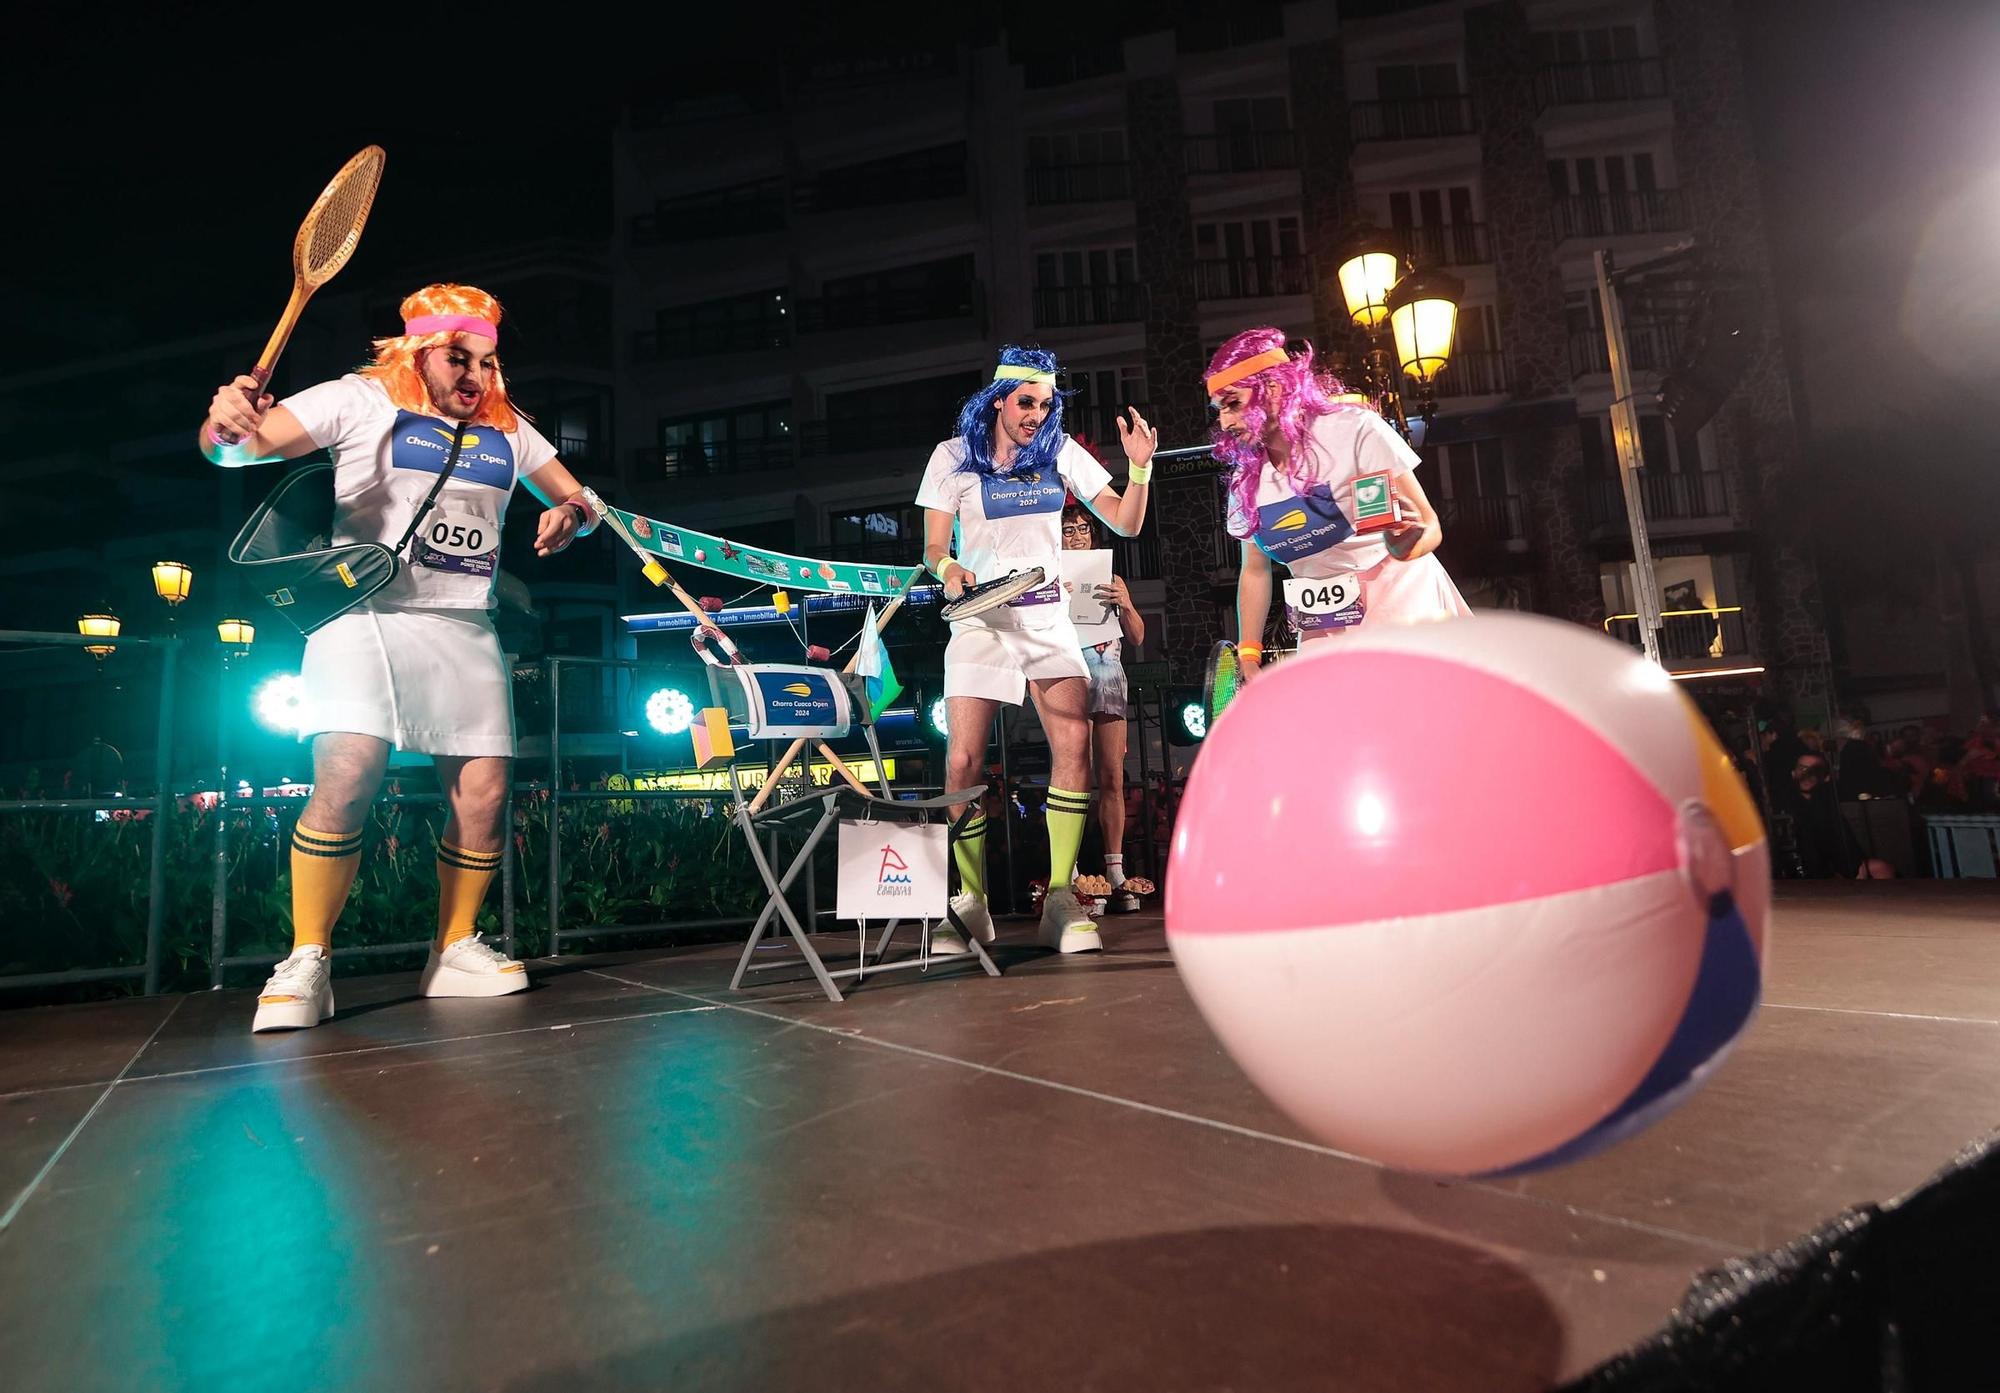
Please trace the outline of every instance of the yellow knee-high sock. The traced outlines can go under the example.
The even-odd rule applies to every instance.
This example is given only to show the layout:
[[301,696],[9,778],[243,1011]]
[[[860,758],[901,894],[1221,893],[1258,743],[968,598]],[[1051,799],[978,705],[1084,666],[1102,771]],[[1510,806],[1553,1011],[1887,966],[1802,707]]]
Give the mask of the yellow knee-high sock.
[[1075,861],[1084,836],[1090,802],[1089,793],[1050,787],[1046,804],[1046,817],[1051,856],[1050,889],[1068,888],[1072,881]]
[[314,944],[330,952],[331,931],[340,916],[357,873],[362,842],[362,832],[325,832],[299,824],[294,827],[290,860],[295,949]]
[[494,874],[501,865],[503,852],[473,852],[440,839],[438,846],[437,871],[440,887],[439,926],[435,948],[440,951],[474,934],[476,916]]
[[985,899],[985,845],[987,822],[984,812],[975,808],[970,814],[961,819],[953,845],[954,859],[959,872],[962,893]]

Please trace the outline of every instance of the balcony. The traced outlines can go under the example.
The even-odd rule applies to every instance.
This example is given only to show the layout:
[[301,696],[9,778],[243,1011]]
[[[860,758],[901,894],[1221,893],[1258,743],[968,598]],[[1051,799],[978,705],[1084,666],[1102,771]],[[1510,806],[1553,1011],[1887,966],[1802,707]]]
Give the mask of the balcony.
[[1189,175],[1240,173],[1299,168],[1294,132],[1289,129],[1243,130],[1207,135],[1194,135],[1185,138],[1185,170]]
[[[1641,372],[1664,372],[1672,366],[1677,351],[1677,334],[1671,326],[1648,320],[1633,320],[1626,323],[1626,341],[1630,356],[1630,369]],[[1572,377],[1610,372],[1608,348],[1603,328],[1593,327],[1569,333],[1569,354]]]
[[1043,206],[1125,200],[1131,197],[1130,167],[1128,161],[1084,162],[1055,165],[1030,165],[1026,171],[1026,201],[1032,206]]
[[1462,94],[1356,102],[1350,104],[1352,135],[1357,142],[1453,137],[1471,134],[1475,130],[1470,98]]
[[[1719,469],[1682,472],[1657,469],[1641,469],[1637,475],[1642,506],[1648,522],[1727,521],[1732,515],[1726,477]],[[1619,478],[1592,478],[1588,503],[1588,523],[1593,528],[1625,528],[1627,521],[1623,491]]]
[[1147,303],[1146,286],[1137,282],[1053,287],[1036,287],[1033,292],[1033,318],[1035,328],[1070,328],[1136,322],[1144,319]]
[[[1659,642],[1661,659],[1673,672],[1699,672],[1705,667],[1737,666],[1752,661],[1740,605],[1662,612]],[[1637,614],[1612,615],[1603,622],[1606,634],[1641,650],[1643,646]]]
[[1551,213],[1553,232],[1558,242],[1574,238],[1600,239],[1611,236],[1645,235],[1684,231],[1690,224],[1679,189],[1637,190],[1555,198]]
[[676,446],[653,445],[636,448],[631,457],[635,473],[641,480],[659,478],[698,478],[769,472],[793,467],[797,455],[791,436],[765,440],[727,443],[699,443]]
[[670,245],[781,231],[788,225],[784,181],[774,178],[658,202],[653,212],[635,215],[631,220],[631,241],[636,246]]
[[1034,53],[1015,58],[1022,66],[1024,87],[1031,89],[1044,89],[1125,72],[1125,54],[1122,40],[1112,39],[1094,43],[1075,40],[1066,36],[1060,43],[1036,43]]
[[658,362],[739,352],[754,352],[782,349],[791,344],[790,319],[760,321],[751,320],[703,325],[682,324],[669,329],[639,331],[632,336],[632,359],[637,362]]
[[801,216],[964,197],[968,190],[968,166],[963,159],[948,162],[897,160],[833,171],[801,183],[794,191],[793,207]]
[[814,333],[955,319],[977,318],[983,311],[983,294],[977,281],[952,286],[888,287],[798,301],[800,332]]
[[1434,226],[1401,227],[1388,229],[1385,235],[1400,245],[1405,256],[1418,266],[1476,265],[1490,263],[1491,257],[1486,223],[1453,223]]
[[1195,262],[1197,298],[1203,300],[1267,298],[1309,294],[1311,287],[1311,262],[1302,255],[1202,259]]
[[[1064,431],[1075,439],[1090,442],[1108,462],[1115,463],[1119,457],[1120,439],[1116,422],[1125,412],[1119,405],[1081,405],[1071,402],[1064,405],[1063,423]],[[1153,408],[1150,403],[1131,403],[1141,414],[1151,420]]]
[[1632,59],[1548,64],[1539,69],[1536,80],[1539,110],[1559,105],[1658,99],[1667,96],[1663,63],[1657,58]]
[[558,458],[573,471],[594,472],[595,453],[589,440],[584,437],[559,435],[550,439]]
[[1526,543],[1524,506],[1519,495],[1503,494],[1439,499],[1435,501],[1441,526],[1455,551],[1472,547]]
[[[950,411],[935,409],[923,412],[889,413],[807,421],[801,428],[799,442],[800,453],[808,457],[862,453],[887,449],[926,450],[950,434],[952,424]],[[913,465],[923,462],[913,455]]]
[[1148,526],[1135,538],[1108,537],[1108,544],[1113,554],[1113,573],[1128,582],[1161,579],[1164,573],[1161,534],[1159,526]]
[[1436,380],[1435,392],[1442,398],[1496,395],[1510,391],[1511,383],[1504,351],[1488,350],[1454,350]]

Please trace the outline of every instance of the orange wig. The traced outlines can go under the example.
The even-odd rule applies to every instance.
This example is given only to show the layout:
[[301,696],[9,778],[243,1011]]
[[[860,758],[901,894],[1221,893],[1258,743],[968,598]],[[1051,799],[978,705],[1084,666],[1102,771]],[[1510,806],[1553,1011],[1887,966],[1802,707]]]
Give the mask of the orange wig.
[[[372,361],[358,372],[381,383],[394,405],[405,410],[428,413],[436,411],[420,369],[423,353],[457,342],[467,336],[464,330],[451,330],[395,336],[374,340]],[[406,325],[420,318],[439,316],[471,318],[499,326],[503,310],[495,297],[476,287],[453,284],[431,284],[405,297],[398,310]],[[520,418],[508,396],[504,378],[497,365],[474,422],[506,431],[516,429]]]

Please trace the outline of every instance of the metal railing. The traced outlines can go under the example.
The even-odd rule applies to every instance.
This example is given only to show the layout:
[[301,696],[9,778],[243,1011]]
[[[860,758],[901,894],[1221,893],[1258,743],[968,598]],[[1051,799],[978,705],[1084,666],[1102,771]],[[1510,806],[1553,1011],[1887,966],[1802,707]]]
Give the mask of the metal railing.
[[632,358],[639,362],[666,361],[735,352],[751,352],[782,349],[792,344],[790,317],[774,317],[761,320],[747,320],[708,324],[681,324],[665,329],[642,330],[633,335]]
[[630,223],[631,241],[638,246],[665,245],[728,238],[758,233],[782,231],[787,225],[787,202],[783,179],[771,178],[658,202],[653,211],[634,215]]
[[1444,498],[1436,501],[1440,522],[1447,536],[1455,541],[1466,539],[1487,542],[1513,542],[1526,540],[1524,506],[1519,494],[1500,494]]
[[1355,102],[1350,104],[1352,132],[1355,141],[1422,139],[1468,135],[1475,129],[1470,97],[1463,95],[1440,95],[1423,97]]
[[[38,647],[84,647],[90,645],[157,648],[161,653],[160,692],[156,738],[156,788],[149,807],[151,821],[147,881],[147,910],[144,961],[139,965],[0,976],[0,988],[18,988],[139,977],[146,995],[159,990],[165,907],[165,858],[168,815],[174,807],[171,773],[173,767],[175,679],[181,644],[178,639],[90,638],[71,633],[0,630],[0,644],[26,644]],[[0,814],[38,812],[93,812],[141,807],[146,805],[131,799],[59,798],[0,800]]]
[[1236,173],[1296,169],[1298,161],[1295,133],[1289,129],[1246,130],[1187,136],[1184,141],[1184,167],[1187,174]]
[[1435,393],[1441,397],[1456,397],[1499,394],[1508,391],[1511,385],[1504,350],[1457,350],[1451,353],[1436,379]]
[[1037,287],[1033,290],[1033,318],[1035,328],[1086,327],[1107,324],[1135,322],[1144,319],[1147,303],[1146,287],[1139,282],[1092,285]]
[[[1677,348],[1677,337],[1672,326],[1652,320],[1627,320],[1626,333],[1631,368],[1636,371],[1664,372],[1671,367]],[[1572,377],[1611,371],[1605,334],[1601,327],[1573,330],[1567,337]]]
[[1690,224],[1679,188],[1647,190],[1632,190],[1555,198],[1551,213],[1552,229],[1557,242],[1573,238],[1600,238],[1608,236],[1647,235],[1686,230]]
[[[1677,472],[1661,468],[1642,468],[1637,475],[1642,504],[1646,517],[1658,521],[1690,521],[1728,518],[1732,515],[1726,477],[1721,470]],[[1623,526],[1626,520],[1624,494],[1618,478],[1593,478],[1589,502],[1589,522],[1592,527]]]
[[800,183],[793,192],[793,207],[799,214],[810,215],[961,197],[968,192],[968,166],[964,160],[904,161],[836,170]]
[[759,441],[728,443],[696,443],[679,446],[640,446],[631,455],[633,466],[645,477],[700,477],[773,471],[790,468],[796,463],[795,439],[788,435]]
[[[1660,651],[1662,660],[1685,662],[1710,662],[1751,657],[1740,605],[1661,612]],[[1607,616],[1603,625],[1606,634],[1643,651],[1637,614]]]
[[1545,109],[1556,105],[1624,101],[1663,98],[1667,94],[1664,64],[1658,58],[1624,59],[1546,64],[1537,71],[1536,86],[1539,109]]
[[1129,161],[1103,161],[1028,166],[1025,172],[1026,200],[1032,207],[1089,202],[1126,200],[1131,197],[1131,174]]
[[806,457],[862,453],[881,449],[930,447],[937,443],[949,426],[949,412],[932,411],[907,413],[883,413],[852,417],[813,420],[802,423],[799,435],[799,452]]
[[983,295],[978,281],[967,281],[953,286],[912,288],[888,287],[848,294],[839,294],[799,300],[800,332],[811,333],[952,319],[977,318],[983,310]]
[[1310,259],[1302,255],[1279,256],[1275,255],[1204,259],[1195,261],[1197,299],[1204,300],[1271,297],[1309,294],[1311,289]]
[[1401,245],[1404,254],[1418,265],[1469,265],[1484,264],[1492,261],[1486,224],[1478,222],[1388,228],[1386,235]]

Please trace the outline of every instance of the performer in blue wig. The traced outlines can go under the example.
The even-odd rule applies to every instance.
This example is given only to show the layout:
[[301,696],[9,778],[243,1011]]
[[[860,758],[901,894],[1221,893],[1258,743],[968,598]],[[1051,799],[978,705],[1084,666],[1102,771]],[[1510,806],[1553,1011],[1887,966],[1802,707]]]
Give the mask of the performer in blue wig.
[[[1039,933],[1043,944],[1065,953],[1100,949],[1098,930],[1070,887],[1089,807],[1089,681],[1060,581],[1063,507],[1072,494],[1122,537],[1136,536],[1144,520],[1157,433],[1134,409],[1117,424],[1129,468],[1128,485],[1121,496],[1103,465],[1062,431],[1056,355],[1043,349],[1002,348],[991,383],[970,398],[960,412],[957,435],[935,447],[915,501],[927,510],[925,562],[952,600],[977,583],[1040,566],[1049,582],[997,607],[954,621],[944,660],[948,734],[945,789],[953,793],[982,783],[986,738],[999,707],[1032,696],[1052,753],[1047,813],[1052,865]],[[967,952],[960,930],[990,941],[995,933],[984,890],[984,815],[976,806],[958,826],[954,847],[963,891],[950,902],[954,928],[933,934],[932,952]]]

